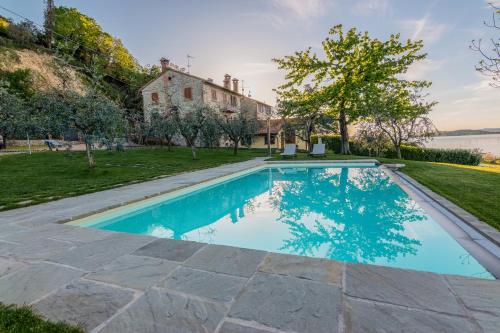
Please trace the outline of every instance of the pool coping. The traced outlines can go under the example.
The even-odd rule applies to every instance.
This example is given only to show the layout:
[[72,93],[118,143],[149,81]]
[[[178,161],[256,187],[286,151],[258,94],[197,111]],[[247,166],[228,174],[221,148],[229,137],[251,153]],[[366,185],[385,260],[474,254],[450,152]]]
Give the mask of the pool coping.
[[[87,210],[87,216],[114,206],[126,205],[134,194],[136,201],[153,196],[170,181],[174,186],[168,192],[190,186],[187,182],[197,184],[267,164],[260,160],[215,168],[146,182],[151,188],[146,192],[143,183],[92,194],[0,213],[0,301],[19,304],[28,303],[48,318],[90,325],[88,331],[93,333],[113,332],[121,325],[128,325],[120,332],[133,332],[132,325],[138,325],[142,329],[161,316],[153,311],[171,311],[169,301],[174,300],[176,304],[193,304],[207,314],[207,322],[216,321],[217,325],[205,330],[218,333],[224,333],[237,331],[287,333],[292,332],[344,332],[361,331],[369,325],[377,326],[382,330],[398,323],[406,325],[427,325],[428,331],[454,331],[475,332],[494,327],[500,322],[500,280],[488,280],[362,264],[352,264],[336,261],[280,254],[223,246],[82,228],[58,223],[82,216],[82,211]],[[163,282],[187,271],[223,281],[245,281],[243,287],[228,303],[210,299],[199,290],[180,291]],[[144,289],[139,289],[115,280],[103,280],[95,276],[97,271],[113,269],[117,264],[120,277],[125,275],[120,268],[128,259],[134,266],[132,277],[152,267],[145,262],[177,267],[172,270],[166,268],[158,282]],[[105,318],[95,319],[95,309],[101,307],[103,294],[117,309],[105,311]],[[230,258],[241,259],[236,270],[221,272],[219,267]],[[185,316],[179,322],[196,323],[197,316],[182,311],[174,316]],[[183,255],[184,251],[190,251],[186,258],[170,257],[164,260],[156,256],[168,253],[177,256]],[[283,294],[271,296],[272,288],[285,288]],[[153,308],[144,305],[148,300],[159,300]],[[328,314],[314,310],[316,306],[330,309]],[[280,302],[292,305],[293,311],[281,308]],[[256,304],[254,295],[267,295]],[[305,291],[306,298],[298,297],[297,291]],[[326,319],[336,326],[325,327]],[[313,325],[300,329],[303,322]],[[70,206],[79,204],[83,206],[76,210]],[[144,266],[137,264],[137,260],[144,260]],[[25,294],[23,287],[35,294]],[[241,271],[250,271],[242,278]],[[215,288],[217,294],[225,288]],[[389,175],[399,177],[390,170]],[[66,205],[62,213],[57,210]],[[1,270],[7,265],[7,272]],[[298,315],[294,309],[301,309]],[[133,296],[124,300],[125,295]],[[67,297],[76,294],[80,297]]]

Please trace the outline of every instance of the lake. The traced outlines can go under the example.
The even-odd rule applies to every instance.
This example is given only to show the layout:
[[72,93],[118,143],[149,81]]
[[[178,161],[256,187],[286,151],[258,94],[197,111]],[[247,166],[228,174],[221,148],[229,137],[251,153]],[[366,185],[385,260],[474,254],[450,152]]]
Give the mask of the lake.
[[432,148],[451,148],[474,149],[480,149],[484,153],[490,153],[496,156],[500,156],[500,134],[488,134],[486,135],[476,135],[454,136],[443,136],[435,137],[430,141],[425,144],[425,147]]

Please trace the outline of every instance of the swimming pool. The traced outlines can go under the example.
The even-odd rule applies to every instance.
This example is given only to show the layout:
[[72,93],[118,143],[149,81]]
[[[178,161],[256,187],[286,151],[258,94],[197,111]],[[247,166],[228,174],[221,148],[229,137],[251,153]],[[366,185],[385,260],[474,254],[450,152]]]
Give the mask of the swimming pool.
[[440,273],[453,274],[486,278],[493,278],[489,272],[394,182],[381,168],[369,163],[356,164],[314,165],[292,165],[288,164],[268,165],[227,178],[210,182],[164,195],[90,217],[77,222],[81,226],[99,229],[232,246],[351,262],[372,264]]

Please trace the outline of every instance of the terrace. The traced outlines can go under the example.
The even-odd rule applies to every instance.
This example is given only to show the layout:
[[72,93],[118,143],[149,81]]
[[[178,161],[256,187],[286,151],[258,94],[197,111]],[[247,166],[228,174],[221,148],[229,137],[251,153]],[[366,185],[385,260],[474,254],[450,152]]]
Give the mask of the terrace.
[[[61,223],[172,191],[258,167],[266,163],[261,157],[251,160],[173,176],[0,213],[0,301],[4,303],[29,304],[46,318],[80,325],[88,332],[249,332],[338,332],[399,331],[402,326],[417,332],[494,332],[500,320],[500,285],[498,280],[489,280],[298,256],[227,246],[169,239],[79,227]],[[454,237],[468,244],[468,250],[497,276],[500,251],[494,241],[499,232],[483,223],[482,227],[491,234],[473,232],[469,227],[470,217],[456,208],[454,216],[460,220],[449,227]],[[435,203],[440,200],[449,210],[453,205],[420,185],[416,188],[399,174],[386,170],[397,183],[418,202]]]

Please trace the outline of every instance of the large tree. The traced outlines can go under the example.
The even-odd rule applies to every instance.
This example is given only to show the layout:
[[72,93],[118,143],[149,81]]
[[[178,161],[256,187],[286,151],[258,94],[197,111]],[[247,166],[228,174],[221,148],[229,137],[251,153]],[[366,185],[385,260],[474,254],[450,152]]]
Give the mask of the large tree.
[[385,87],[372,94],[368,107],[368,122],[364,125],[368,128],[371,124],[386,135],[392,143],[398,158],[402,158],[401,151],[401,145],[405,143],[420,144],[435,133],[435,129],[428,115],[431,110],[438,103],[426,101],[426,96],[422,94],[422,89],[430,83],[425,83],[424,86],[414,87],[415,86],[405,87],[398,86],[392,87]]
[[426,55],[420,52],[423,46],[421,41],[411,41],[401,42],[399,34],[391,35],[389,39],[384,41],[370,37],[367,32],[361,33],[353,28],[344,33],[342,25],[336,25],[329,32],[329,36],[323,41],[322,46],[324,55],[320,56],[312,52],[311,48],[280,59],[274,59],[280,69],[285,70],[287,82],[277,89],[280,98],[286,100],[292,97],[295,89],[302,90],[306,84],[311,84],[316,102],[327,106],[332,114],[338,119],[340,133],[342,138],[341,153],[350,154],[348,125],[360,118],[359,106],[365,97],[378,85],[398,80],[397,75],[405,72],[411,64],[418,60],[424,59]]
[[[500,35],[496,37],[492,37],[488,43],[489,47],[484,47],[482,39],[473,40],[470,47],[471,49],[480,53],[482,57],[475,69],[484,75],[491,77],[490,85],[494,87],[500,87]],[[500,8],[490,3],[493,10],[491,22],[484,22],[485,25],[494,29],[497,33],[500,29]]]

